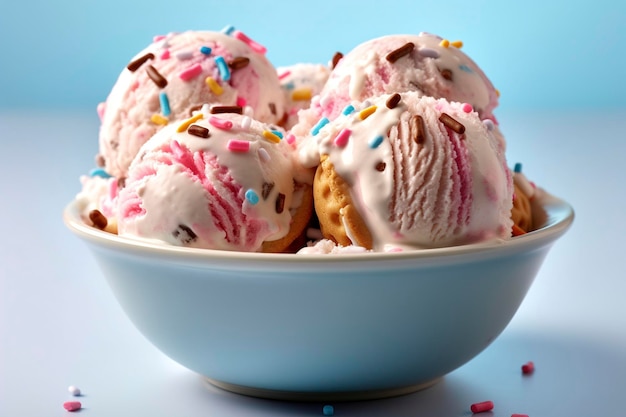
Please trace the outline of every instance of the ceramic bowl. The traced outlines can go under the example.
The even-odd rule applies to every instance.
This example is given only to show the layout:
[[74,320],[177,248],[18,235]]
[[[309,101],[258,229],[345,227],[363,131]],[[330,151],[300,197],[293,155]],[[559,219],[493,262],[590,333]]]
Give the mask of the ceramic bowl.
[[553,243],[566,232],[573,221],[574,213],[569,204],[553,196],[547,195],[535,203],[534,212],[541,222],[540,229],[509,240],[445,248],[391,253],[369,253],[334,255],[305,255],[249,253],[180,248],[124,238],[89,227],[82,222],[73,203],[66,208],[63,218],[68,227],[89,246],[121,307],[140,332],[163,353],[221,388],[248,395],[287,400],[354,400],[380,398],[408,393],[431,385],[481,352],[503,331],[518,309]]

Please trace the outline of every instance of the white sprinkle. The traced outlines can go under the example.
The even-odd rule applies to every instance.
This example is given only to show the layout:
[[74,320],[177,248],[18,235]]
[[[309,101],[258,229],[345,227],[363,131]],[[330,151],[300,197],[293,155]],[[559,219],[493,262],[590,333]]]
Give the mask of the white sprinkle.
[[265,149],[261,147],[261,148],[258,149],[258,154],[260,159],[264,162],[268,162],[271,158],[269,154]]
[[73,385],[68,387],[68,392],[73,396],[80,396],[81,394],[81,392],[79,388]]
[[175,54],[176,58],[180,60],[187,60],[192,58],[193,56],[193,51],[182,51]]
[[252,119],[248,116],[246,114],[241,120],[241,128],[246,130],[250,128]]
[[211,113],[210,114],[210,110],[211,106],[207,103],[206,103],[204,104],[203,104],[200,110],[203,114],[205,118],[208,118]]
[[484,119],[483,122],[484,126],[490,131],[494,129],[494,124],[492,120],[488,119]]

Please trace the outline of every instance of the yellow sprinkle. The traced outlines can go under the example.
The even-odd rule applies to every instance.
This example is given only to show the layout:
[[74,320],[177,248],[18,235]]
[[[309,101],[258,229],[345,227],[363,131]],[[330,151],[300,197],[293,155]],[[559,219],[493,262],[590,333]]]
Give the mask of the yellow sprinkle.
[[376,105],[372,105],[360,111],[359,115],[359,119],[364,120],[372,114],[377,110],[377,106]]
[[440,46],[446,48],[448,48],[450,44],[450,43],[447,39],[443,39],[440,43]]
[[279,143],[281,139],[280,138],[279,136],[270,131],[266,130],[264,130],[262,134],[264,138],[274,143]]
[[499,89],[495,89],[495,90],[497,97],[500,97],[500,93]]
[[193,123],[203,118],[203,113],[199,112],[194,116],[186,120],[179,125],[177,129],[177,132],[182,132],[186,131],[189,126]]
[[223,89],[214,78],[210,77],[206,77],[205,82],[206,84],[215,95],[220,95],[223,93]]
[[167,125],[168,123],[168,119],[163,116],[159,114],[154,114],[151,116],[151,120],[154,124],[161,125]]
[[463,42],[459,40],[458,40],[451,42],[451,45],[455,47],[460,49],[461,47],[462,49],[463,43]]
[[295,101],[306,101],[311,99],[312,97],[312,92],[310,88],[299,88],[301,89],[297,89],[292,92],[292,100]]

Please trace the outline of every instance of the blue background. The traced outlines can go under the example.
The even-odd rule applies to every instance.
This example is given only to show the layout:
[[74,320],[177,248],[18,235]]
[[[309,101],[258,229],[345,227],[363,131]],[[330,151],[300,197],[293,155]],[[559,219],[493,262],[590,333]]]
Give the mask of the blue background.
[[225,25],[232,24],[268,48],[268,57],[276,66],[302,62],[327,62],[336,51],[346,52],[359,43],[373,37],[394,33],[433,32],[451,40],[458,39],[465,41],[464,51],[478,63],[501,91],[501,108],[622,108],[626,102],[626,85],[623,81],[626,63],[623,47],[626,43],[626,3],[610,0],[555,2],[534,0],[522,1],[381,1],[377,7],[371,2],[317,0],[312,2],[181,1],[177,7],[171,2],[141,0],[135,1],[34,0],[29,2],[7,2],[0,12],[0,109],[29,108],[93,108],[105,98],[120,71],[134,54],[145,47],[156,34],[189,29],[221,30]]

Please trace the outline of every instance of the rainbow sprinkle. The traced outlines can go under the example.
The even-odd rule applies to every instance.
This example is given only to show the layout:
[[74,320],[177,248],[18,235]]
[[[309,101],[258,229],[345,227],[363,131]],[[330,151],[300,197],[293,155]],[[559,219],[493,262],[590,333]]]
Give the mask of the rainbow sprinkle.
[[159,114],[153,114],[150,119],[154,124],[161,125],[167,125],[168,123],[168,119]]
[[362,120],[364,120],[371,115],[377,110],[377,106],[376,105],[372,105],[368,107],[367,107],[359,112],[359,118]]
[[231,35],[235,30],[235,27],[232,25],[227,25],[220,31],[223,33],[227,35]]
[[271,158],[267,150],[261,147],[261,148],[258,149],[258,154],[260,159],[265,162],[268,162]]
[[383,135],[378,135],[369,142],[368,145],[371,149],[375,149],[381,145],[384,139]]
[[354,106],[350,104],[345,107],[342,112],[343,115],[348,115],[352,113],[355,109],[355,107]]
[[516,173],[521,173],[522,171],[522,164],[518,162],[514,166],[514,170],[512,170]]
[[254,41],[243,33],[240,31],[237,30],[233,31],[232,36],[242,41],[248,45],[252,50],[260,54],[265,54],[267,50],[265,47],[258,43]]
[[263,137],[269,141],[273,143],[279,143],[281,140],[281,138],[276,134],[272,131],[266,130],[264,130],[262,134]]
[[214,94],[219,96],[223,93],[223,89],[219,84],[214,78],[209,76],[205,79],[205,83]]
[[291,97],[293,101],[307,101],[311,99],[312,97],[312,92],[310,88],[301,88],[293,91]]
[[229,81],[230,79],[230,70],[225,60],[222,56],[216,56],[215,59],[215,64],[216,64],[221,77],[223,81]]
[[202,67],[198,62],[190,67],[184,70],[179,73],[179,78],[183,80],[184,81],[188,81],[196,77],[202,73]]
[[192,58],[193,56],[193,52],[191,51],[183,51],[176,53],[176,55],[175,55],[178,60],[188,60]]
[[291,133],[288,133],[285,140],[288,144],[292,144],[295,143],[296,139],[295,135]]
[[463,112],[467,113],[471,113],[473,110],[473,108],[471,104],[467,103],[463,103],[462,106],[462,108]]
[[212,51],[213,50],[209,47],[207,46],[203,46],[200,48],[200,52],[205,55],[210,55]]
[[211,125],[222,130],[228,130],[232,129],[233,125],[233,121],[223,119],[218,117],[212,116],[208,120]]
[[252,119],[248,116],[244,116],[241,120],[241,128],[245,130],[249,129],[251,125]]
[[287,70],[278,75],[278,79],[281,80],[287,77],[291,74],[291,71],[289,70]]
[[253,190],[252,189],[248,189],[245,193],[245,197],[248,202],[253,205],[254,205],[258,204],[259,200],[260,200],[258,194]]
[[193,123],[203,118],[203,113],[200,112],[194,116],[184,121],[178,126],[177,131],[177,132],[181,133],[187,130],[188,127]]
[[446,39],[442,39],[444,40],[441,40],[440,44],[438,44],[442,47],[447,48],[450,46],[450,41]]
[[325,117],[322,117],[314,127],[312,128],[311,133],[313,136],[317,135],[322,128],[327,124],[329,123],[329,119]]
[[344,128],[338,134],[335,138],[334,140],[334,144],[339,147],[345,147],[347,144],[351,134],[351,130]]
[[161,61],[162,60],[166,60],[170,58],[170,53],[169,49],[164,49],[160,56]]
[[161,92],[159,96],[161,111],[162,115],[165,116],[169,116],[171,112],[169,101],[167,94],[165,92]]
[[108,178],[113,177],[102,168],[94,168],[89,172],[89,176],[91,177],[95,177]]
[[463,44],[463,42],[459,40],[455,40],[455,41],[450,42],[450,46],[451,45],[459,49],[462,48]]
[[232,139],[228,141],[227,145],[227,149],[233,152],[248,152],[250,148],[250,142],[244,140]]

